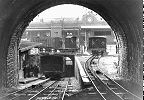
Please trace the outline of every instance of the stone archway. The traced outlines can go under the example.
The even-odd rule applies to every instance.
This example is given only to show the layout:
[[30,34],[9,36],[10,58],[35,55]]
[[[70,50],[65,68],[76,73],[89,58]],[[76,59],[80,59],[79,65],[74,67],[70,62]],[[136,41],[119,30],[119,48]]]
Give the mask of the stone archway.
[[21,1],[13,0],[7,0],[3,1],[0,1],[0,47],[0,63],[0,69],[1,67],[0,76],[0,80],[1,80],[0,84],[0,88],[5,87],[9,87],[16,86],[17,84],[17,53],[18,55],[17,48],[18,44],[19,46],[19,41],[23,32],[28,24],[30,23],[35,16],[44,10],[53,6],[55,6],[61,4],[75,4],[79,5],[84,6],[98,13],[103,17],[116,33],[116,36],[120,44],[121,59],[122,73],[124,79],[129,79],[139,84],[142,84],[142,61],[143,56],[142,58],[143,53],[142,46],[142,17],[141,19],[142,14],[141,7],[142,1],[138,0],[84,0],[19,0]]

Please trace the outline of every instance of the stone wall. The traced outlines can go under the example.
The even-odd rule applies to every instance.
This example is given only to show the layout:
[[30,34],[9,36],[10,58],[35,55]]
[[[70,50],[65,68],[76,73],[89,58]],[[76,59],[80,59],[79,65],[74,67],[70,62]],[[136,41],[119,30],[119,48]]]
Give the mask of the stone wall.
[[[142,16],[142,6],[143,2],[140,0],[0,0],[0,69],[1,67],[0,74],[0,88],[6,86],[4,87],[9,87],[16,86],[17,84],[17,61],[18,57],[17,56],[18,52],[17,51],[17,47],[19,43],[19,40],[24,30],[30,21],[38,14],[44,10],[51,7],[61,4],[76,4],[81,5],[93,10],[98,13],[107,21],[110,26],[112,26],[115,31],[119,33],[121,38],[120,53],[122,69],[122,75],[125,79],[129,79],[136,82],[141,84],[142,82],[142,75],[143,77],[142,68],[142,62],[143,64],[142,57],[143,53],[142,46],[142,39],[143,35],[142,28],[142,18],[139,17]],[[13,77],[12,79],[10,78]]]
[[16,34],[14,34],[11,39],[9,48],[8,48],[7,63],[6,74],[5,72],[7,79],[6,77],[5,83],[5,87],[9,87],[16,86],[18,83],[17,84],[18,80],[17,82],[18,76],[18,66],[17,68],[18,64],[18,57],[17,59],[18,55],[18,45],[17,40],[18,36],[17,38]]
[[23,30],[25,30],[22,28],[26,25],[24,23],[20,23],[16,28],[16,29],[13,34],[11,38],[10,43],[8,48],[7,61],[7,66],[5,72],[5,79],[3,80],[4,82],[4,87],[8,87],[6,88],[12,87],[16,87],[18,84],[18,78],[19,80],[18,76],[19,78],[18,74],[19,68],[19,63],[18,65],[19,61],[19,45]]

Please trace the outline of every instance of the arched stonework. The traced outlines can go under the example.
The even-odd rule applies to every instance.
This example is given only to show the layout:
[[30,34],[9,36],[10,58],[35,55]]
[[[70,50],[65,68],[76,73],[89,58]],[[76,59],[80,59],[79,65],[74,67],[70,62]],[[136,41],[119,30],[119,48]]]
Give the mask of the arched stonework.
[[120,60],[119,58],[120,62],[119,60],[120,66],[119,65],[120,69],[120,75],[123,77],[127,77],[128,75],[127,76],[128,68],[126,66],[128,65],[127,58],[127,47],[126,40],[124,35],[122,36],[123,35],[119,35],[119,40],[120,38],[119,42],[120,46],[119,48],[119,52]]
[[10,45],[8,49],[7,62],[7,66],[6,71],[7,69],[6,73],[7,79],[4,81],[6,81],[5,85],[7,86],[5,87],[10,87],[15,86],[19,83],[16,82],[18,82],[17,78],[18,80],[18,38],[19,38],[21,37],[17,36],[16,32],[15,35],[14,33],[11,39],[10,44]]
[[[2,74],[0,74],[0,80],[4,81],[5,82],[0,82],[0,88],[3,87],[3,83],[7,84],[8,87],[16,86],[17,84],[16,79],[17,81],[17,75],[16,77],[18,67],[17,64],[17,47],[19,43],[19,40],[21,36],[23,31],[31,20],[38,14],[44,10],[50,7],[52,7],[61,4],[76,4],[84,6],[98,13],[105,19],[115,32],[119,38],[118,38],[120,45],[120,53],[121,51],[120,60],[120,64],[122,67],[121,73],[124,78],[127,79],[133,80],[133,81],[142,83],[142,61],[143,63],[142,57],[143,53],[142,46],[142,26],[139,24],[142,24],[142,20],[138,18],[143,15],[139,14],[142,13],[140,10],[142,8],[138,7],[143,3],[139,0],[1,0],[0,3],[0,46],[1,44],[0,51],[0,62],[1,60],[0,66]],[[10,77],[15,77],[9,81]],[[13,73],[14,74],[9,74],[9,73]]]
[[21,38],[23,32],[25,28],[25,27],[29,24],[25,23],[25,19],[23,22],[19,23],[18,27],[17,25],[15,32],[14,30],[14,33],[11,38],[10,43],[8,48],[7,61],[6,73],[5,74],[7,78],[6,79],[4,83],[5,83],[5,87],[14,87],[18,85],[18,78],[19,64],[18,65],[19,61],[18,62],[19,58],[19,52],[18,48],[19,50],[19,45]]
[[[7,60],[7,69],[6,67],[7,72],[6,77],[7,75],[7,80],[5,80],[6,86],[7,87],[17,86],[18,82],[18,53],[18,48],[21,37],[24,30],[28,24],[30,22],[31,22],[36,15],[40,13],[42,9],[40,11],[41,6],[44,6],[45,4],[44,5],[40,5],[35,8],[32,9],[27,12],[27,15],[24,16],[22,20],[16,28],[14,33],[11,39],[8,51]],[[117,38],[118,36],[118,41],[120,45],[119,52],[120,50],[120,71],[119,71],[121,75],[121,76],[126,77],[128,77],[128,70],[126,66],[127,66],[127,50],[126,50],[127,48],[125,35],[123,31],[117,22],[115,20],[115,23],[112,23],[112,24],[116,24],[113,28],[115,31],[116,29]],[[111,21],[110,23],[111,25]]]
[[127,55],[127,48],[128,50],[127,45],[127,41],[124,31],[121,26],[117,23],[117,21],[113,19],[115,21],[111,22],[112,26],[111,27],[115,34],[118,44],[119,59],[119,66],[118,71],[120,76],[123,77],[127,77],[128,79],[128,68],[125,66],[128,66]]
[[15,31],[11,39],[10,44],[8,48],[7,63],[7,69],[6,67],[7,73],[6,72],[7,79],[5,80],[6,82],[6,87],[10,87],[15,86],[18,84],[18,49],[19,41],[21,37],[18,33],[18,32]]

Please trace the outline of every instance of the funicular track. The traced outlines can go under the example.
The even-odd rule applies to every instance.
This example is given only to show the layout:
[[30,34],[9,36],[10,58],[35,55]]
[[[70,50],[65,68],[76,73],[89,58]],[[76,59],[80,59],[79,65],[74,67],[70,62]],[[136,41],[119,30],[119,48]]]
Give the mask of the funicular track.
[[67,81],[59,81],[55,83],[49,87],[40,91],[40,92],[36,94],[32,97],[28,100],[63,100],[64,98],[65,93],[67,89],[68,83]]
[[29,87],[23,88],[25,89],[20,89],[10,93],[2,97],[0,97],[0,100],[14,100],[19,97],[25,93],[29,91],[33,91],[31,90],[36,89],[40,87],[45,84],[46,84],[50,81],[48,78],[47,80],[36,85],[33,85]]
[[69,80],[65,80],[63,79],[59,81],[56,80],[52,81],[48,81],[38,86],[33,86],[33,88],[25,88],[27,89],[17,91],[10,94],[2,98],[0,98],[0,100],[63,100],[69,83]]
[[96,57],[94,56],[91,57],[87,60],[84,68],[90,80],[93,85],[93,86],[96,91],[96,93],[99,93],[99,99],[97,100],[142,100],[142,99],[130,92],[124,88],[116,82],[115,81],[111,79],[103,73],[101,71],[100,74],[98,74],[90,67],[91,61]]

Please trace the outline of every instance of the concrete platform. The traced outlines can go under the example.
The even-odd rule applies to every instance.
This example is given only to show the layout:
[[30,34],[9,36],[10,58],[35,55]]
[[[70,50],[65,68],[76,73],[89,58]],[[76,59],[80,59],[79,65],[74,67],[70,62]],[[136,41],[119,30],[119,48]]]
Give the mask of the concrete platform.
[[84,67],[84,65],[88,58],[92,57],[90,56],[76,56],[75,59],[76,63],[77,63],[80,74],[81,77],[83,82],[85,83],[89,83],[90,81],[88,78],[88,77],[83,67]]
[[[17,86],[17,89],[25,89],[25,88],[31,87],[32,85],[37,85],[42,83],[50,79],[35,79],[35,80],[33,79],[33,82],[32,79],[31,80],[29,79],[29,81],[32,81],[25,84],[20,84]],[[28,80],[27,81],[28,81]]]
[[[28,82],[24,84],[22,83],[18,83],[20,84],[16,87],[13,87],[9,89],[10,88],[6,89],[8,88],[5,88],[2,93],[0,90],[0,97],[2,97],[9,94],[14,92],[20,90],[30,87],[34,85],[38,85],[49,80],[50,79],[44,79],[32,78],[34,79],[30,78],[29,79],[25,79],[26,82]],[[23,81],[24,81],[24,80],[23,79]]]
[[97,63],[98,67],[101,71],[112,79],[119,80],[124,79],[120,76],[120,72],[119,74],[120,67],[118,65],[118,56],[114,56],[113,55],[109,56],[105,56],[100,58]]
[[128,80],[126,80],[121,76],[119,71],[120,67],[116,65],[118,65],[118,60],[117,56],[104,56],[106,57],[102,57],[100,58],[98,63],[99,67],[100,70],[109,77],[114,80],[119,84],[124,87],[124,88],[128,90],[134,94],[141,98],[142,96],[142,86],[141,86],[137,84],[132,81]]
[[40,79],[36,77],[32,77],[30,78],[25,78],[19,79],[19,83],[24,84],[34,81]]

